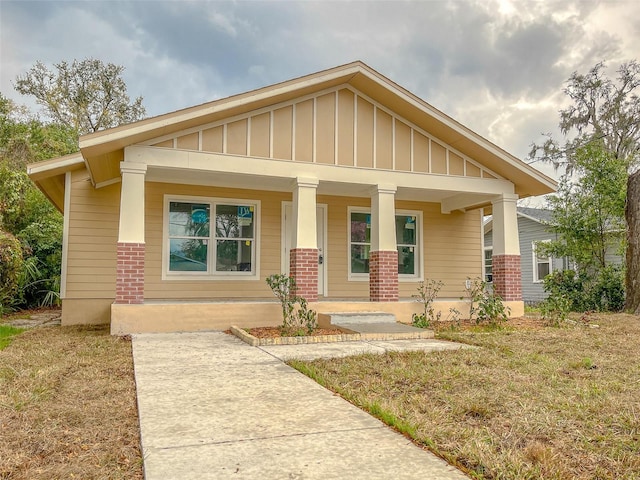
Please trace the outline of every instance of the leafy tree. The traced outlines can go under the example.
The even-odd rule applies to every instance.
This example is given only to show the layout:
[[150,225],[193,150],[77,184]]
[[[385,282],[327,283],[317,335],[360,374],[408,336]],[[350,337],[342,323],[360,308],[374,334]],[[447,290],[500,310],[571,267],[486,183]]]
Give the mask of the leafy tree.
[[43,108],[48,121],[44,121],[0,94],[0,234],[5,255],[16,259],[10,272],[14,286],[8,291],[11,305],[19,307],[32,306],[52,299],[52,294],[59,290],[59,281],[62,245],[62,216],[27,177],[26,164],[76,152],[78,148],[78,136],[141,119],[145,113],[140,96],[131,102],[127,93],[126,85],[121,77],[124,67],[92,59],[69,62],[62,61],[51,70],[39,61],[25,74],[17,78],[15,87],[18,92],[34,97]]
[[607,252],[622,253],[625,232],[624,217],[627,173],[626,168],[607,151],[601,141],[596,140],[578,148],[574,157],[574,174],[562,176],[558,194],[549,198],[549,205],[552,212],[550,227],[558,236],[557,240],[538,244],[538,248],[541,253],[561,257],[569,257],[576,263],[578,272],[584,275],[600,270],[607,266]]
[[17,77],[15,88],[20,94],[33,96],[44,109],[45,113],[54,123],[68,127],[80,135],[132,122],[143,118],[146,110],[142,104],[142,97],[137,97],[132,103],[127,93],[126,85],[121,75],[125,67],[109,63],[105,64],[99,59],[85,59],[80,61],[75,60],[71,63],[64,61],[53,65],[55,70],[51,70],[41,62],[37,62],[26,74]]
[[11,250],[13,259],[17,259],[10,278],[13,286],[3,289],[3,308],[31,306],[41,303],[46,294],[59,288],[62,239],[62,216],[30,180],[26,172],[25,165],[42,159],[71,153],[77,150],[77,135],[66,127],[43,123],[23,108],[17,106],[0,94],[0,236],[4,238],[5,254]]
[[12,170],[24,170],[26,164],[43,160],[57,156],[68,154],[77,151],[77,135],[75,131],[67,127],[55,124],[45,124],[35,116],[30,114],[25,107],[17,105],[0,93],[0,157]]
[[637,94],[640,83],[640,65],[635,60],[621,65],[616,80],[604,76],[605,63],[598,63],[586,74],[572,73],[563,92],[573,101],[570,106],[560,111],[560,129],[565,141],[561,143],[549,136],[541,145],[533,145],[529,156],[532,161],[541,160],[552,163],[557,167],[563,167],[569,175],[578,165],[582,147],[594,141],[599,141],[607,153],[626,170],[627,175],[626,204],[625,211],[627,238],[626,265],[626,308],[640,315],[640,177],[638,173],[640,165],[640,99]]

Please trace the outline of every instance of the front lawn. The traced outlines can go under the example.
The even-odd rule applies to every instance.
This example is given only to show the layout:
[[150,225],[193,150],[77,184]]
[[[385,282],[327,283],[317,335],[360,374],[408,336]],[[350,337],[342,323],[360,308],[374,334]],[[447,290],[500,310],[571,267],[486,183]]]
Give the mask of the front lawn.
[[143,477],[130,340],[110,336],[108,327],[95,327],[63,327],[35,328],[13,337],[11,344],[0,352],[0,479],[24,480],[39,479],[139,479]]
[[640,318],[622,314],[593,316],[591,322],[599,327],[580,325],[563,328],[524,328],[491,332],[467,331],[441,333],[440,337],[476,345],[482,348],[432,353],[409,352],[290,363],[358,406],[372,413],[477,479],[640,479]]
[[0,325],[0,350],[2,350],[8,346],[11,342],[14,337],[23,331],[22,329],[18,328],[8,325]]

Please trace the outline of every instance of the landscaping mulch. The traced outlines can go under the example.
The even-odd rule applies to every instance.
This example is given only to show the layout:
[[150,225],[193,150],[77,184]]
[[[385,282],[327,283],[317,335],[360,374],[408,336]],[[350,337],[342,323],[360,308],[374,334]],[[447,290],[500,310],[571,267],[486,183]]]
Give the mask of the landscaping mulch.
[[[282,329],[279,327],[257,327],[255,328],[247,329],[248,333],[257,338],[275,338],[282,337],[287,335],[282,335]],[[339,335],[345,334],[344,332],[338,329],[326,329],[318,328],[309,333],[305,331],[304,336]]]

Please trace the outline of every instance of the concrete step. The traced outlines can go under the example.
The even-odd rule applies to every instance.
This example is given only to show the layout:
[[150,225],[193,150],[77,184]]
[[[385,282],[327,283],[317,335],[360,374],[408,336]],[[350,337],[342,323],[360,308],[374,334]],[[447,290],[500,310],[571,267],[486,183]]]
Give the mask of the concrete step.
[[318,315],[318,322],[320,327],[324,328],[337,325],[348,327],[351,325],[374,324],[396,324],[396,319],[394,314],[382,312],[336,312],[334,313],[324,313]]

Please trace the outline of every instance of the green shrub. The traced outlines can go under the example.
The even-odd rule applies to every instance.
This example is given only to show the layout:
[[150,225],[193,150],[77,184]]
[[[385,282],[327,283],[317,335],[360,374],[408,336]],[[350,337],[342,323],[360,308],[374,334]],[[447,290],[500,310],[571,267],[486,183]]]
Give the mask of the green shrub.
[[421,304],[423,309],[422,313],[414,313],[412,316],[412,325],[421,328],[429,328],[433,322],[440,320],[441,316],[441,312],[434,312],[433,303],[437,297],[437,294],[444,284],[443,282],[430,279],[425,280],[427,281],[421,281],[417,288],[418,293],[411,296],[414,298]]
[[309,309],[306,299],[296,295],[296,285],[294,277],[281,274],[273,274],[266,278],[267,283],[276,297],[280,301],[282,312],[283,322],[281,326],[281,331],[282,335],[302,336],[306,333],[312,333],[317,326],[317,313],[313,310]]
[[24,262],[22,249],[19,241],[11,234],[0,230],[0,314],[6,311],[10,311],[16,302],[16,297],[19,291],[21,274],[23,270]]
[[465,283],[466,296],[470,303],[469,312],[470,321],[475,319],[476,324],[487,324],[494,327],[500,326],[500,324],[507,321],[510,312],[510,308],[504,305],[502,298],[481,278],[472,279],[468,279]]
[[559,302],[568,303],[570,311],[580,312],[591,311],[621,311],[624,306],[624,274],[621,267],[609,265],[594,273],[582,273],[578,275],[575,271],[569,270],[554,272],[544,278],[544,290],[548,293],[551,300],[547,307],[559,306]]

